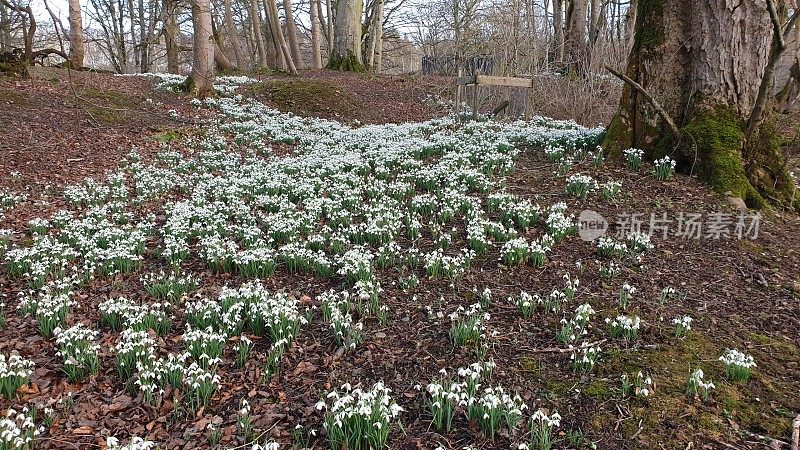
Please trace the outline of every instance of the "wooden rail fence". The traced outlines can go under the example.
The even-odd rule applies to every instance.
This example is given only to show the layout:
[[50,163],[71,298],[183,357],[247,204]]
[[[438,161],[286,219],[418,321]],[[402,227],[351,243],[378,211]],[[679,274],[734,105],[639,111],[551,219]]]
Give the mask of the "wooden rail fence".
[[456,117],[460,118],[462,90],[469,86],[473,86],[472,91],[472,119],[477,120],[479,86],[505,86],[510,87],[525,88],[529,90],[528,95],[525,96],[524,120],[528,120],[528,97],[533,86],[533,78],[508,77],[481,75],[472,75],[470,76],[460,76],[455,79],[456,89]]

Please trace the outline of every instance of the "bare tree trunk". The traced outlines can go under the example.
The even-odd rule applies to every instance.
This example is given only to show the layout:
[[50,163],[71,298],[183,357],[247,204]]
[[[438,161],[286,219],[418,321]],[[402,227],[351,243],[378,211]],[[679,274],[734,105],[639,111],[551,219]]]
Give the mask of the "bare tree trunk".
[[28,23],[28,27],[26,29],[23,23],[23,36],[25,48],[25,58],[29,65],[33,65],[33,43],[37,25],[30,3],[24,9]]
[[312,45],[312,65],[314,69],[322,69],[321,46],[321,25],[319,11],[319,0],[310,0],[311,37]]
[[83,67],[84,63],[84,55],[85,51],[83,37],[83,33],[82,18],[79,0],[69,0],[69,12],[70,34],[70,63],[72,68],[79,69]]
[[571,0],[571,13],[569,16],[568,34],[566,39],[569,55],[568,66],[577,73],[582,73],[586,68],[586,59],[588,55],[587,40],[587,24],[588,4],[588,0]]
[[377,53],[383,37],[383,0],[375,0],[373,18],[373,29],[371,34],[370,47],[368,53],[368,67],[369,67],[376,72],[380,72],[380,69],[376,67],[375,63],[376,61],[376,53]]
[[0,2],[0,51],[5,51],[6,47],[9,43],[10,37],[10,30],[9,15],[5,5]]
[[337,0],[326,0],[326,36],[328,44],[328,52],[330,55],[333,51],[334,40],[333,29],[334,29],[333,22],[334,18],[333,9],[333,2]]
[[238,36],[238,33],[233,18],[231,4],[231,0],[224,0],[224,9],[226,26],[234,52],[235,57],[237,64],[237,68],[240,70],[246,70],[246,65],[245,58],[243,52]]
[[564,56],[564,45],[563,10],[563,0],[553,0],[553,17],[554,39],[554,58],[557,66],[561,66],[563,64]]
[[214,62],[219,70],[230,70],[235,68],[229,59],[224,53],[215,40],[214,45],[214,55],[213,53]]
[[253,32],[258,53],[258,62],[260,67],[267,67],[267,57],[265,45],[263,37],[262,24],[261,22],[260,9],[258,4],[258,0],[250,0],[251,22],[253,28]]
[[362,28],[361,19],[363,11],[363,0],[337,0],[334,28],[334,40],[333,47],[328,64],[329,69],[359,72],[364,72],[361,48],[361,38]]
[[374,71],[378,73],[382,72],[383,66],[383,22],[384,18],[383,9],[383,0],[378,0],[381,4],[379,13],[378,17],[378,21],[379,25],[377,27],[375,37],[375,49],[374,53],[375,57],[374,66]]
[[291,0],[284,0],[282,1],[285,17],[285,31],[288,38],[288,42],[294,64],[298,68],[303,68],[302,56],[299,44],[298,31],[293,14],[293,10]]
[[286,71],[287,69],[286,63],[276,36],[275,25],[272,16],[271,7],[268,0],[263,0],[263,4],[265,11],[265,24],[266,32],[265,49],[267,53],[267,61],[272,63],[272,67],[278,70]]
[[175,74],[179,73],[179,30],[177,22],[178,11],[177,10],[177,2],[174,0],[164,0],[163,6],[165,22],[164,27],[167,62],[167,69],[169,73]]
[[598,36],[599,28],[600,24],[599,23],[602,0],[591,0],[590,7],[589,37],[590,47],[596,42]]
[[297,75],[298,72],[293,60],[289,47],[283,35],[278,14],[277,6],[275,0],[264,0],[269,9],[268,14],[272,24],[273,36],[280,49],[280,53],[284,57],[288,71],[293,75]]
[[18,12],[23,22],[21,27],[23,36],[24,46],[24,59],[26,63],[32,65],[33,63],[33,41],[37,27],[36,22],[30,3],[23,7],[19,5],[10,3],[6,0],[0,0],[0,3],[4,4],[9,10]]
[[776,140],[768,128],[761,128],[758,135],[749,143],[745,138],[746,122],[756,105],[758,96],[767,68],[773,35],[770,16],[764,5],[757,2],[742,2],[735,5],[724,0],[681,0],[673,2],[638,2],[633,45],[629,57],[626,76],[637,82],[655,98],[681,130],[677,138],[649,101],[629,84],[624,87],[618,111],[608,128],[604,146],[613,153],[629,147],[643,148],[649,159],[672,153],[677,160],[679,170],[695,174],[712,185],[716,191],[744,199],[748,206],[759,207],[765,204],[764,195],[775,202],[790,205],[794,196],[790,189],[794,184],[788,176]]
[[215,43],[213,39],[211,10],[209,0],[192,0],[192,15],[194,30],[194,58],[191,78],[194,86],[194,93],[196,97],[203,98],[213,94]]
[[778,65],[779,69],[775,80],[776,88],[775,97],[782,111],[787,111],[795,105],[800,96],[800,26],[795,25],[794,30],[786,41],[787,50],[783,55]]
[[145,26],[145,15],[144,0],[138,0],[137,8],[139,27],[139,45],[141,54],[140,58],[140,73],[148,73],[150,64],[149,59],[149,40],[147,34],[147,29]]

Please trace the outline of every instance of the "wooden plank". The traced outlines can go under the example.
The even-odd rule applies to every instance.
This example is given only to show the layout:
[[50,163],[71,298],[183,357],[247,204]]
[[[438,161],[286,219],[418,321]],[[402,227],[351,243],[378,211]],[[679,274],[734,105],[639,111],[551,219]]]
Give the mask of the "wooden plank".
[[532,79],[528,78],[501,77],[497,76],[478,75],[477,74],[475,82],[480,85],[500,86],[521,87],[530,88],[534,85]]
[[476,79],[476,76],[459,76],[456,80],[456,85],[463,85],[474,84]]

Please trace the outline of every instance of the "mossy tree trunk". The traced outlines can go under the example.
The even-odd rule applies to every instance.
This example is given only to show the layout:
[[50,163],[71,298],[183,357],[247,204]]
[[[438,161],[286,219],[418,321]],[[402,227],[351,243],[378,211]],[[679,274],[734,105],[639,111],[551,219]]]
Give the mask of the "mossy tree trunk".
[[334,26],[333,46],[327,66],[329,69],[346,71],[361,72],[365,70],[362,59],[361,42],[362,27],[361,20],[363,9],[363,0],[338,0],[336,4]]
[[729,192],[753,207],[763,206],[765,197],[777,203],[790,203],[792,192],[774,134],[769,125],[763,125],[750,142],[744,142],[747,121],[754,107],[769,58],[773,32],[769,14],[764,1],[733,2],[728,0],[694,1],[638,0],[634,40],[625,74],[645,88],[677,123],[681,133],[680,139],[674,135],[651,104],[638,91],[628,84],[624,86],[618,111],[608,128],[604,146],[613,154],[631,146],[643,149],[648,160],[671,154],[678,162],[679,170],[697,175],[721,193]]

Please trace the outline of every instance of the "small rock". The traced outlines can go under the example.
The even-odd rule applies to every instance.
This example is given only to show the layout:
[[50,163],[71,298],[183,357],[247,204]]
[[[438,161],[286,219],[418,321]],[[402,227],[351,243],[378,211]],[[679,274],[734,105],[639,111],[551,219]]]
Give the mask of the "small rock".
[[744,200],[738,197],[728,196],[727,199],[728,203],[733,207],[738,210],[746,210],[747,208],[746,204],[745,204]]
[[800,295],[800,282],[796,281],[787,284],[787,288],[797,295]]

